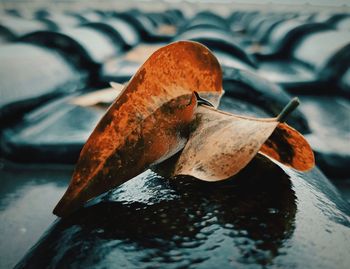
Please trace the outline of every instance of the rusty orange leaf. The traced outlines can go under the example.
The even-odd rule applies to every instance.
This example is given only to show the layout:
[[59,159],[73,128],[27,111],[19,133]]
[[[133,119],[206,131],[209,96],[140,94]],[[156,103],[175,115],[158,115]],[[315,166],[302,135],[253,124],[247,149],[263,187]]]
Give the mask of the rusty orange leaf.
[[188,138],[188,129],[193,119],[197,103],[195,91],[217,105],[222,93],[222,75],[220,66],[217,60],[207,48],[197,42],[180,41],[164,47],[156,51],[142,66],[129,82],[98,124],[86,143],[82,150],[70,184],[66,192],[55,208],[53,213],[59,216],[66,216],[84,204],[88,200],[121,184],[142,172],[150,165],[157,163],[171,156],[183,148]]

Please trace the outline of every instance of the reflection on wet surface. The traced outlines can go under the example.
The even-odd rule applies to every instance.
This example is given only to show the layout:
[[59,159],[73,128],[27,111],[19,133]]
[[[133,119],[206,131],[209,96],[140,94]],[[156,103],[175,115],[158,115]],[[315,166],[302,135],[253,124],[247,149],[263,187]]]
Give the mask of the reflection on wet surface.
[[290,171],[293,187],[297,197],[297,205],[298,209],[295,219],[295,227],[294,234],[281,251],[285,252],[284,257],[278,257],[275,261],[276,266],[282,264],[297,268],[348,268],[350,262],[350,258],[348,254],[350,247],[350,224],[349,205],[341,196],[335,188],[316,168],[310,172],[306,174]]
[[71,167],[60,168],[30,167],[22,167],[0,163],[1,168],[0,171],[1,184],[0,193],[0,233],[2,236],[0,242],[0,268],[12,268],[18,261],[38,239],[56,217],[52,215],[51,210],[55,203],[63,193],[69,181],[71,172]]
[[20,267],[32,268],[45,267],[55,267],[59,268],[71,266],[118,268],[122,266],[134,268],[147,267],[152,268],[165,266],[172,268],[195,266],[208,268],[219,267],[227,268],[232,266],[246,264],[259,266],[272,264],[274,259],[279,253],[279,248],[293,234],[296,209],[295,196],[289,179],[282,169],[265,159],[254,160],[243,172],[233,179],[217,184],[203,183],[192,178],[184,177],[167,180],[150,171],[130,181],[114,191],[99,199],[99,203],[86,207],[67,219],[61,220],[36,247]]
[[229,180],[218,183],[206,183],[187,177],[180,177],[176,179],[167,179],[149,170],[114,190],[90,202],[87,206],[68,218],[59,220],[54,225],[20,263],[16,268],[74,268],[78,267],[105,268],[199,268],[228,268],[244,266],[246,268],[312,268],[346,268],[350,261],[347,254],[350,244],[350,221],[348,204],[340,198],[336,190],[317,169],[305,174],[294,172],[289,169],[281,168],[265,158],[257,158],[237,176]]

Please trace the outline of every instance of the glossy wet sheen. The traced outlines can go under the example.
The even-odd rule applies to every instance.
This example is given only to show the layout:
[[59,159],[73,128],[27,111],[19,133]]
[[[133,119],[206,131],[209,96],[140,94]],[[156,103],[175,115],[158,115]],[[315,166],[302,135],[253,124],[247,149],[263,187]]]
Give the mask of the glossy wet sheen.
[[276,267],[311,268],[347,268],[349,261],[347,253],[350,246],[350,225],[348,204],[339,199],[337,193],[325,178],[316,170],[308,174],[302,175],[289,170],[284,171],[276,165],[266,160],[255,159],[239,176],[228,181],[216,184],[208,184],[186,177],[171,180],[149,171],[135,178],[101,198],[97,199],[70,217],[56,222],[52,228],[16,268],[40,268],[44,267],[57,268],[165,268],[230,268],[244,265],[248,268]]
[[63,193],[69,181],[73,167],[60,167],[30,166],[11,165],[0,161],[0,177],[1,181],[0,194],[0,232],[1,236],[0,245],[0,268],[12,268],[18,261],[23,256],[55,219],[55,217],[50,211]]

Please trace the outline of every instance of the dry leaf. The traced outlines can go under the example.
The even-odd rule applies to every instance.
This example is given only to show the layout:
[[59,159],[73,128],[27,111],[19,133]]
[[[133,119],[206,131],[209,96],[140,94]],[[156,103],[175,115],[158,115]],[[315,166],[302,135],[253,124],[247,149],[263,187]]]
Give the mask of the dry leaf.
[[[184,149],[181,153],[175,165],[173,175],[189,175],[205,181],[217,181],[226,179],[235,175],[249,163],[259,151],[272,158],[295,169],[303,171],[311,169],[314,165],[314,155],[309,145],[301,134],[286,124],[277,120],[283,120],[281,116],[276,118],[262,119],[235,115],[216,110],[207,106],[202,106],[197,108],[196,118],[194,121],[194,128]],[[280,114],[289,113],[289,111]]]
[[143,65],[130,81],[116,100],[98,124],[82,150],[71,181],[70,186],[54,210],[55,215],[66,216],[81,206],[88,200],[125,182],[145,170],[149,165],[159,162],[181,150],[188,138],[188,128],[193,119],[197,103],[194,91],[209,99],[214,103],[218,103],[222,93],[222,77],[220,65],[217,60],[207,48],[195,42],[181,41],[164,47],[155,52]]
[[205,181],[216,181],[226,179],[234,175],[247,165],[258,152],[262,145],[272,133],[279,123],[274,119],[256,119],[240,117],[229,114],[204,106],[200,106],[197,110],[195,122],[195,129],[191,134],[188,141],[175,166],[174,175],[189,175]]
[[121,92],[124,86],[123,84],[115,83],[116,82],[111,82],[111,88],[101,89],[96,91],[90,92],[80,96],[73,98],[70,102],[73,104],[80,106],[96,106],[100,104],[111,104],[118,96]]

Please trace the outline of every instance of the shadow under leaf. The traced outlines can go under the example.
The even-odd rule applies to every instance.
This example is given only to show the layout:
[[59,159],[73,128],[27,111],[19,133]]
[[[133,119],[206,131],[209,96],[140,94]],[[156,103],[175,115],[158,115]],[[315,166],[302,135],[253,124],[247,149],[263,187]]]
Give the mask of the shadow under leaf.
[[102,197],[98,203],[83,208],[67,218],[59,220],[46,234],[19,264],[16,268],[37,268],[47,267],[54,268],[79,267],[118,268],[125,265],[129,268],[153,268],[166,266],[170,268],[188,267],[198,263],[205,268],[220,267],[227,268],[237,264],[265,265],[270,263],[278,253],[280,245],[293,234],[296,209],[295,196],[288,175],[278,166],[264,157],[258,155],[249,165],[233,178],[217,183],[206,183],[190,177],[164,178],[152,172],[134,179]]

